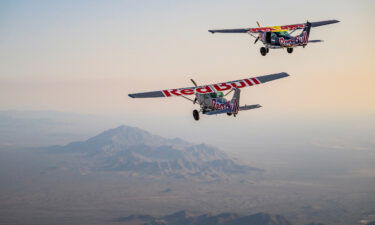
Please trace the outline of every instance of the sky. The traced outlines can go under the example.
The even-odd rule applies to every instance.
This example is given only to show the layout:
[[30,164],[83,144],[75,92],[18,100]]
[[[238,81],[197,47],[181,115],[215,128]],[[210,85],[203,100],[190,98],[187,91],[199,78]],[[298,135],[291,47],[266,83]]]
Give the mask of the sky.
[[[158,99],[132,99],[126,96],[130,93],[191,86],[189,79],[193,78],[200,84],[226,81],[287,71],[290,77],[272,82],[242,91],[241,104],[260,104],[264,107],[254,112],[243,112],[236,122],[230,118],[216,116],[202,119],[209,121],[201,125],[208,127],[223,123],[235,127],[259,121],[273,120],[280,121],[306,120],[320,118],[319,122],[350,118],[354,120],[360,118],[364,125],[375,124],[375,53],[374,36],[375,2],[371,0],[352,1],[346,0],[296,1],[292,0],[274,1],[199,1],[195,0],[189,1],[134,1],[0,1],[0,110],[49,110],[106,115],[121,115],[127,118],[126,123],[156,130],[162,124],[168,123],[173,131],[181,131],[183,126],[191,126],[193,105],[182,98]],[[257,20],[262,25],[281,25],[323,20],[336,19],[341,23],[312,29],[310,39],[323,39],[324,43],[310,44],[304,49],[298,47],[291,55],[282,50],[272,50],[265,58],[259,54],[260,44],[254,45],[254,39],[246,34],[210,34],[207,29],[254,27]]]

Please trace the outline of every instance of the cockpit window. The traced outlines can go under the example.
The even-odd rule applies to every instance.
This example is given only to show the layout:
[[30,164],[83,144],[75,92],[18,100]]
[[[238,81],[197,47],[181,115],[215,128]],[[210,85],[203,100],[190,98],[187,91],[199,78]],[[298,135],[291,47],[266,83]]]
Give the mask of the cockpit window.
[[224,97],[224,96],[223,92],[215,92],[213,93],[205,94],[205,98],[207,99],[208,98],[219,98]]
[[279,32],[274,32],[278,37],[285,36],[289,36],[289,33],[286,31],[281,31]]
[[217,98],[217,94],[215,93],[210,93],[210,97],[213,98]]

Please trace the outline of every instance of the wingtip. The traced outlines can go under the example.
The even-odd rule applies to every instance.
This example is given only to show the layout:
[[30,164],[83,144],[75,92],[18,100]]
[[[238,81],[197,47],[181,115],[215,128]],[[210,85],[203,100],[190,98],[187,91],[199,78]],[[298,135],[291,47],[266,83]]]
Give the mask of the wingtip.
[[285,77],[291,76],[286,72],[282,72],[282,75],[283,73]]
[[207,30],[212,34],[216,33],[212,30]]
[[330,20],[327,20],[331,23],[329,24],[338,23],[341,21],[334,19]]
[[134,98],[135,98],[133,94],[128,94],[129,97]]

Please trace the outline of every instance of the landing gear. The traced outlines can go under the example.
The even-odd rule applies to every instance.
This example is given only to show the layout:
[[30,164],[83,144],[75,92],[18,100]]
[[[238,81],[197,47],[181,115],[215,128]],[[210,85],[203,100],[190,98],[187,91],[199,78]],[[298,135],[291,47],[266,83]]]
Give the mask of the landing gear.
[[193,116],[196,121],[198,121],[200,117],[198,110],[193,110]]
[[264,56],[269,52],[269,49],[265,47],[261,47],[260,50],[261,55]]
[[293,51],[293,48],[287,48],[287,51],[290,55]]
[[228,112],[227,115],[230,116],[233,114]]

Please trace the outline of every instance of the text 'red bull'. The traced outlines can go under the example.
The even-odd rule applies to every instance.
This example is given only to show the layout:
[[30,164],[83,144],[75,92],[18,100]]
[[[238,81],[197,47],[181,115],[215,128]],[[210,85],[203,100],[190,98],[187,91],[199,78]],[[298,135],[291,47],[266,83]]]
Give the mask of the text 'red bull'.
[[248,78],[250,79],[237,80],[239,81],[221,83],[210,85],[193,88],[173,89],[168,90],[164,90],[162,91],[165,97],[178,96],[185,95],[204,94],[216,92],[227,91],[233,88],[242,88],[259,84],[262,83],[256,78]]
[[223,103],[218,102],[217,99],[212,99],[212,105],[213,109],[218,110],[224,110],[224,109],[231,113],[238,113],[238,100],[236,99],[232,101],[228,101]]
[[294,37],[290,39],[284,39],[283,37],[279,38],[279,42],[281,46],[286,46],[286,47],[302,45],[306,45],[308,42],[308,35],[306,31],[303,31],[303,34],[299,36]]

